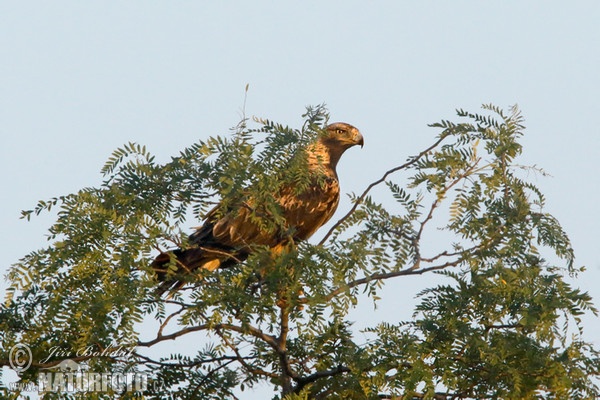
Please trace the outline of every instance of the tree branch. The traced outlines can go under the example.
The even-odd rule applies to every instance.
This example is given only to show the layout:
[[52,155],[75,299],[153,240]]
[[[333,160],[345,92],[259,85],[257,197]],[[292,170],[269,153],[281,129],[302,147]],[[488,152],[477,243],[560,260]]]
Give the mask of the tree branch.
[[280,334],[277,340],[280,349],[276,351],[279,357],[282,373],[280,378],[282,379],[282,395],[284,396],[292,392],[293,390],[291,383],[291,379],[296,379],[298,376],[292,369],[290,365],[287,353],[287,339],[289,331],[289,313],[288,304],[283,304],[280,308]]
[[294,393],[298,393],[307,385],[321,378],[330,377],[328,376],[333,376],[351,371],[350,368],[340,365],[337,368],[329,370],[319,371],[305,377],[295,379],[298,383],[294,389]]
[[418,154],[418,155],[411,158],[403,164],[389,170],[379,179],[371,183],[354,203],[350,210],[332,226],[319,243],[319,245],[323,245],[327,240],[340,225],[355,212],[358,207],[364,200],[370,191],[376,186],[384,182],[388,176],[398,171],[409,167],[417,162],[425,155],[438,146],[448,135],[440,135],[439,139],[429,147]]
[[169,315],[165,320],[160,326],[157,335],[157,337],[159,337],[163,335],[163,331],[166,326],[172,318],[180,314],[184,311],[185,311],[185,307],[184,306],[180,306],[182,307],[178,310]]
[[[214,363],[224,361],[237,361],[238,357],[236,356],[223,356],[206,359],[200,361],[196,361],[188,363],[177,363],[163,362],[155,360],[149,357],[143,355],[137,352],[133,352],[132,355],[142,360],[137,364],[153,364],[158,366],[171,368],[176,367],[187,368],[194,367],[200,365]],[[241,358],[248,359],[254,359],[255,357],[246,356]]]
[[220,329],[233,331],[242,334],[249,334],[264,341],[277,351],[279,348],[278,343],[275,337],[267,334],[255,327],[251,326],[246,327],[246,328],[230,324],[204,324],[200,325],[187,327],[168,335],[159,335],[154,339],[146,342],[138,341],[137,346],[144,347],[149,347],[166,340],[173,340],[179,337],[187,334],[193,332],[209,330],[215,330]]
[[462,258],[458,258],[458,259],[438,265],[425,268],[418,268],[417,263],[409,268],[401,270],[384,273],[377,273],[349,282],[344,286],[336,289],[329,293],[325,298],[327,302],[339,294],[348,289],[375,281],[379,280],[379,281],[406,275],[420,275],[429,272],[443,269],[460,264],[462,262]]
[[256,357],[245,357],[241,355],[238,348],[218,329],[216,331],[217,334],[231,350],[235,353],[235,357],[230,357],[234,360],[237,361],[251,374],[255,374],[264,376],[276,379],[280,377],[276,374],[271,372],[265,371],[262,369],[254,367],[249,364],[244,360],[248,359],[252,359]]
[[193,393],[194,397],[199,396],[199,390],[202,385],[215,373],[221,369],[225,368],[230,364],[234,362],[236,360],[230,360],[226,362],[207,372],[207,373],[204,377],[196,386]]
[[447,185],[442,188],[437,194],[436,200],[431,204],[429,211],[426,217],[420,224],[420,226],[416,236],[415,237],[415,242],[419,243],[425,226],[429,220],[433,219],[433,214],[435,210],[439,205],[449,191],[457,184],[464,179],[470,175],[475,171],[477,166],[481,160],[481,158],[477,158],[473,164],[469,166],[466,170]]

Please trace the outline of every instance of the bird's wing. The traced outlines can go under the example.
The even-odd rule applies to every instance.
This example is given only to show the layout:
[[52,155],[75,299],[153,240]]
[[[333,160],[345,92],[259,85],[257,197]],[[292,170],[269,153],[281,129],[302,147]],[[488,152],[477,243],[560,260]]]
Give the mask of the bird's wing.
[[286,191],[278,201],[281,205],[286,222],[292,236],[297,240],[306,240],[312,235],[333,216],[339,202],[339,185],[337,179],[332,178],[310,185],[306,190],[299,194],[295,193],[291,190]]

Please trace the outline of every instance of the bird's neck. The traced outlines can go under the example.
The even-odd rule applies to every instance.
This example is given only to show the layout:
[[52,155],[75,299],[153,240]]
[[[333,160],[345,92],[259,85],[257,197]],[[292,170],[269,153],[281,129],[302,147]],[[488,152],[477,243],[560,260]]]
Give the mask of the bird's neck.
[[312,145],[308,152],[308,165],[311,170],[318,172],[323,173],[332,177],[337,178],[336,167],[341,156],[345,149],[335,146],[328,146],[320,140]]

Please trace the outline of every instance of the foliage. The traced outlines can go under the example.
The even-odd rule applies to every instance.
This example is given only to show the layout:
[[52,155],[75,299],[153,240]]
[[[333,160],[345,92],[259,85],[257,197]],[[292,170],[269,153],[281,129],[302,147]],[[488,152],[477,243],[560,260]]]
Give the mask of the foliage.
[[[105,179],[100,187],[42,201],[32,210],[22,212],[24,218],[57,208],[57,219],[48,232],[49,245],[22,258],[7,275],[11,283],[1,310],[0,364],[8,366],[9,350],[17,343],[27,343],[33,352],[33,366],[21,375],[22,382],[35,381],[37,373],[69,357],[95,371],[142,372],[152,377],[145,398],[235,398],[241,391],[266,381],[288,399],[372,399],[383,393],[402,398],[587,398],[600,395],[594,381],[600,366],[599,352],[583,339],[580,315],[596,311],[589,296],[567,283],[566,278],[578,273],[569,239],[556,219],[544,210],[544,195],[521,174],[532,169],[517,165],[524,122],[516,106],[507,112],[488,104],[481,115],[458,109],[459,122],[444,121],[431,125],[440,131],[432,146],[388,172],[353,199],[353,208],[333,225],[320,243],[303,243],[277,256],[260,247],[242,265],[188,278],[189,285],[169,299],[156,296],[156,279],[149,266],[157,251],[186,245],[189,219],[198,220],[219,201],[221,211],[244,195],[257,200],[257,219],[269,230],[283,223],[272,195],[282,185],[294,184],[300,193],[309,181],[303,151],[323,128],[329,118],[323,106],[308,108],[302,129],[294,129],[266,120],[256,120],[257,128],[249,128],[245,118],[228,137],[212,137],[191,146],[162,165],[144,147],[132,142],[115,151],[101,170]],[[440,283],[421,292],[411,321],[382,323],[363,332],[373,340],[359,344],[347,313],[366,295],[377,301],[382,284],[405,275],[438,274]],[[203,338],[193,354],[152,355],[156,346],[186,337]],[[450,238],[445,248],[434,252],[427,244],[434,227]],[[386,187],[394,203],[371,196],[373,187]],[[128,398],[132,392],[95,394],[96,398]],[[120,354],[116,346],[126,346],[131,353]],[[93,354],[80,351],[86,347],[98,350]],[[148,325],[157,332],[147,338]],[[48,393],[47,398],[70,396]]]

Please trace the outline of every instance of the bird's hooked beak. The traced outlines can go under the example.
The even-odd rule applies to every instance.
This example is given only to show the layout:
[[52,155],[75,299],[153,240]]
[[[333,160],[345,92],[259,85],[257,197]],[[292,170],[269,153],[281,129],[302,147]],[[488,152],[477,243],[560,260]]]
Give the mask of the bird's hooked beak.
[[364,139],[361,133],[359,132],[358,131],[355,139],[358,146],[359,144],[362,149],[364,145]]

